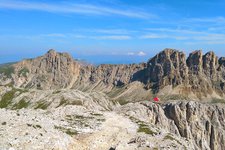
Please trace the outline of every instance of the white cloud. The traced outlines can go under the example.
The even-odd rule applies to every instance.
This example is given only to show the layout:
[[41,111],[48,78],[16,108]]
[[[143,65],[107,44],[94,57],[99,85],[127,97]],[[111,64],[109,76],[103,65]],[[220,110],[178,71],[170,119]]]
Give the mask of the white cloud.
[[147,54],[142,51],[140,51],[140,53],[139,51],[137,55],[140,56],[145,56]]
[[0,35],[0,38],[4,39],[5,38],[12,38],[21,39],[38,40],[51,39],[55,40],[60,38],[61,39],[84,39],[101,40],[129,40],[133,38],[131,36],[123,35],[102,35],[94,36],[78,34],[69,34],[53,33],[48,33],[50,34],[45,34],[29,35]]
[[142,51],[138,51],[140,52],[128,52],[127,55],[130,56],[145,56],[147,54]]
[[143,11],[131,10],[127,9],[127,10],[111,8],[98,5],[85,4],[69,3],[60,3],[56,4],[50,3],[32,2],[24,1],[17,1],[13,0],[9,1],[3,0],[4,1],[0,1],[0,8],[6,9],[25,10],[29,10],[42,11],[56,13],[75,13],[79,14],[98,15],[115,15],[128,17],[132,18],[136,18],[147,19],[157,17],[154,15],[149,13],[141,12]]
[[212,44],[224,44],[225,38],[225,33],[221,32],[215,32],[215,30],[218,30],[218,26],[217,28],[209,28],[202,30],[204,29],[198,30],[200,29],[190,29],[164,28],[147,28],[146,31],[151,31],[151,33],[147,33],[138,37],[141,39],[172,39],[180,41],[183,40],[184,42],[184,44],[195,44],[193,43],[199,44],[203,43]]
[[159,34],[147,34],[139,37],[142,39],[157,39],[168,38],[168,36],[167,35]]

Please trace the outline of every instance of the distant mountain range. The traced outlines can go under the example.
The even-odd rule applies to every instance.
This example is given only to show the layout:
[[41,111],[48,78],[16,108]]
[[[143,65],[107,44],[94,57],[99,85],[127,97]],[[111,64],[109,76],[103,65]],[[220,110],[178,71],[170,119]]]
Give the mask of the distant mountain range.
[[[94,66],[74,59],[67,53],[58,53],[54,50],[49,50],[45,55],[32,59],[26,59],[16,63],[12,63],[0,66],[0,74],[1,72],[0,84],[3,85],[11,84],[16,87],[43,89],[59,89],[64,88],[84,90],[94,90],[109,93],[115,88],[122,89],[135,83],[134,86],[137,83],[142,85],[135,89],[140,89],[148,91],[144,96],[157,95],[177,97],[196,99],[210,99],[215,98],[220,99],[224,98],[225,89],[225,57],[218,58],[213,51],[203,54],[201,50],[194,51],[186,58],[185,54],[180,51],[172,49],[165,49],[145,63],[125,65],[113,65],[103,64],[98,66]],[[137,96],[140,98],[143,96]]]

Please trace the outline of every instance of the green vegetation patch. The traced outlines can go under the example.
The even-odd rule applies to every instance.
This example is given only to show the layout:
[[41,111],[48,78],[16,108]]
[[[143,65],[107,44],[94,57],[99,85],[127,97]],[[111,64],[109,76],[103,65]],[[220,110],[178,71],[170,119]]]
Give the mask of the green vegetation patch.
[[158,133],[150,129],[150,127],[145,123],[144,122],[137,119],[131,116],[130,117],[129,117],[131,121],[132,119],[132,121],[137,123],[139,126],[137,133],[138,132],[142,132],[146,134],[153,135]]
[[146,134],[153,135],[157,133],[153,131],[148,127],[150,126],[147,125],[142,123],[138,125],[140,126],[139,127],[138,132],[142,132]]
[[8,77],[12,77],[11,76],[14,72],[14,67],[10,64],[4,64],[6,65],[1,65],[0,68],[0,74],[3,74]]
[[29,106],[29,102],[28,102],[23,99],[21,100],[17,103],[13,105],[12,109],[18,109],[27,108]]
[[19,76],[27,77],[27,73],[29,73],[29,70],[25,67],[24,69],[23,67],[20,71],[19,69]]
[[32,127],[36,129],[39,128],[39,129],[43,128],[39,125],[34,125],[27,123],[28,128],[29,127]]
[[166,135],[164,138],[164,140],[171,140],[172,141],[176,139],[170,135]]
[[223,99],[221,99],[215,98],[211,100],[211,103],[225,103],[225,100]]
[[57,94],[61,92],[60,90],[56,90],[58,91],[54,91],[53,94]]
[[96,116],[103,116],[103,114],[95,113],[91,113],[91,115]]
[[68,104],[67,101],[67,99],[66,101],[63,97],[60,101],[59,106],[58,104],[57,108],[64,105],[64,104]]
[[175,141],[179,144],[182,145],[182,143],[178,140],[173,137],[171,137],[173,136],[169,134],[165,136],[164,139],[165,140]]
[[1,100],[0,103],[0,108],[7,108],[12,102],[12,98],[13,100],[15,93],[19,90],[13,89],[12,90],[7,92],[3,95]]
[[85,117],[87,116],[77,115],[72,116],[76,119],[82,120],[85,119],[94,119],[94,117],[89,116]]
[[70,102],[64,98],[63,97],[60,101],[59,106],[58,104],[57,108],[61,106],[70,105],[83,105],[82,101],[78,100],[77,100]]
[[117,96],[126,91],[127,88],[125,87],[115,87],[108,93],[106,94],[111,98],[113,98]]
[[164,101],[171,100],[188,100],[189,99],[188,96],[177,94],[170,94],[172,95],[167,95],[162,97],[161,99]]
[[97,120],[95,117],[91,116],[74,115],[66,115],[65,119],[70,122],[77,125],[84,127],[88,127],[91,125],[89,125],[92,119],[95,119],[100,122],[106,121],[105,120],[98,118]]
[[112,101],[114,105],[117,103],[119,103],[121,105],[125,105],[129,103],[130,102],[123,99],[116,99],[118,100],[114,100]]
[[72,105],[76,105],[79,106],[83,105],[83,102],[80,100],[74,100],[76,101],[72,101],[72,102],[68,104]]
[[76,130],[72,129],[59,126],[54,126],[55,129],[60,130],[65,133],[71,136],[77,135],[78,133]]
[[105,122],[107,120],[103,118],[98,118],[97,121],[101,122]]
[[48,103],[43,101],[39,101],[38,103],[37,101],[37,107],[36,105],[35,109],[41,109],[46,110],[48,107],[48,105],[49,107],[51,103]]

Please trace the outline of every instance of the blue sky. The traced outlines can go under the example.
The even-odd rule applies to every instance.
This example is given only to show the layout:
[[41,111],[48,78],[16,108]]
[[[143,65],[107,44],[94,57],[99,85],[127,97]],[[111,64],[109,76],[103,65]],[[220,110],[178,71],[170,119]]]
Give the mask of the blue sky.
[[47,50],[52,48],[61,51],[66,51],[72,54],[74,58],[83,59],[95,64],[104,63],[134,63],[146,61],[157,53],[165,48],[173,48],[182,50],[188,53],[194,50],[201,49],[205,52],[213,50],[220,56],[225,56],[225,0],[182,0],[94,0],[66,0],[62,1],[48,0],[0,0],[0,63],[11,61],[17,61],[23,58],[34,57],[44,54]]

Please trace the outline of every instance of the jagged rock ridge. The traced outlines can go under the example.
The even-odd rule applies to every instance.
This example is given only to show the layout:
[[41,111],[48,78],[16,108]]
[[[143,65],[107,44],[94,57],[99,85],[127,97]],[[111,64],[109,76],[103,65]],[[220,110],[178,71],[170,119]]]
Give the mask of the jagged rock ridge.
[[144,102],[139,104],[133,104],[131,103],[122,107],[120,110],[127,115],[137,118],[141,120],[149,123],[166,130],[179,136],[185,138],[189,141],[190,145],[189,149],[193,149],[191,147],[192,144],[194,147],[194,149],[213,150],[220,150],[224,149],[225,145],[224,141],[225,139],[225,121],[224,123],[225,112],[224,105],[201,104],[201,103],[190,101],[189,102],[185,101],[175,102],[167,103],[161,106],[157,104],[149,103]]
[[173,94],[179,94],[192,95],[197,99],[201,99],[207,97],[215,97],[219,98],[224,97],[225,69],[225,61],[224,57],[218,58],[214,52],[209,52],[204,55],[200,50],[192,52],[187,59],[184,53],[173,49],[166,49],[152,58],[146,63],[126,65],[99,65],[101,66],[83,65],[79,61],[75,61],[68,53],[58,53],[53,50],[48,51],[45,55],[34,59],[24,60],[13,65],[14,69],[11,80],[7,82],[0,81],[3,84],[11,82],[18,87],[24,87],[44,89],[75,88],[85,90],[102,90],[109,93],[114,87],[120,87],[128,85],[133,82],[139,81],[143,84],[143,88],[150,89],[155,93],[159,93],[163,89],[170,86]]

